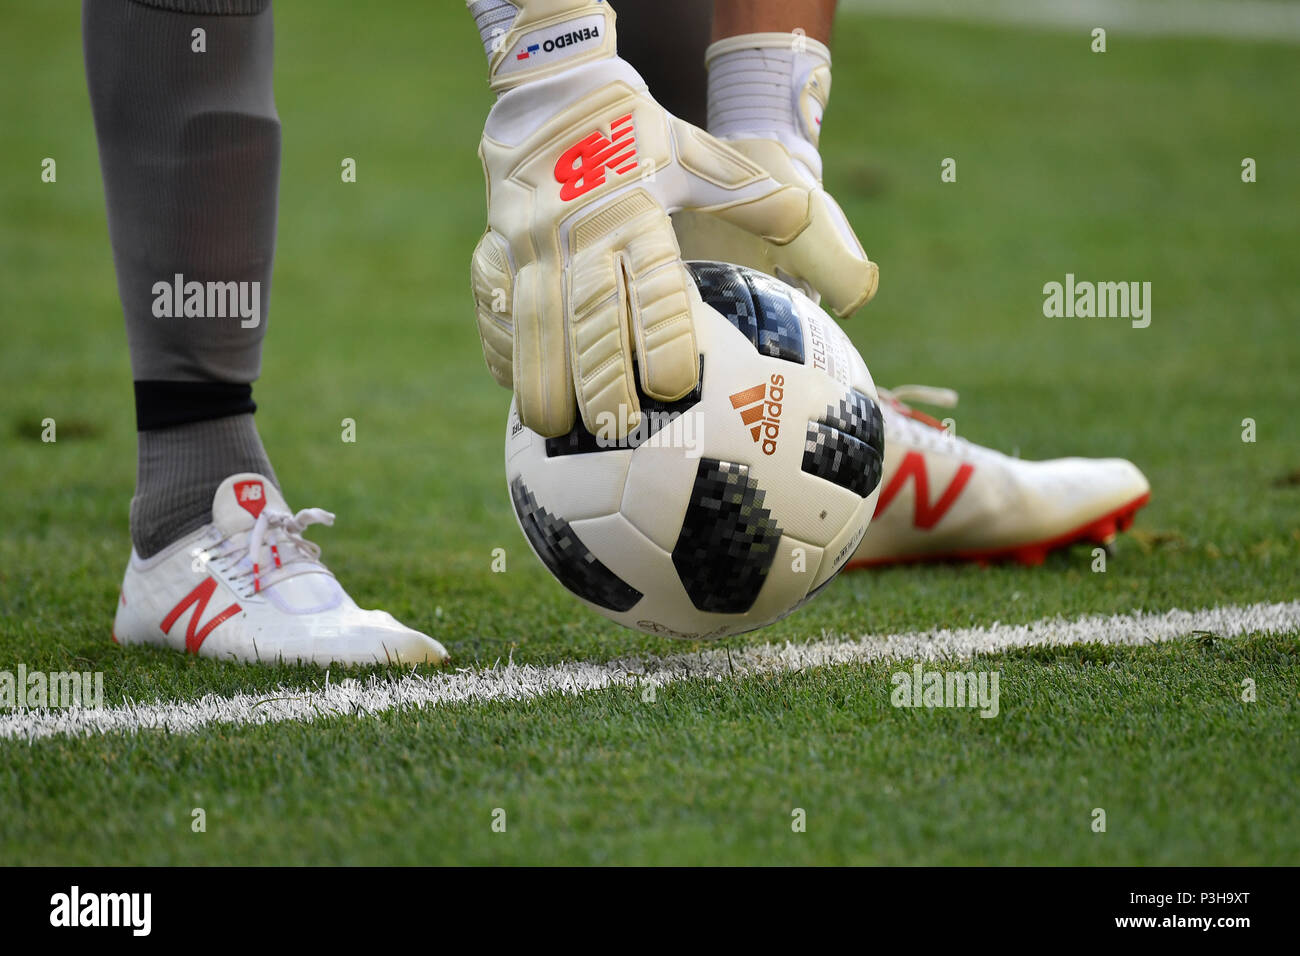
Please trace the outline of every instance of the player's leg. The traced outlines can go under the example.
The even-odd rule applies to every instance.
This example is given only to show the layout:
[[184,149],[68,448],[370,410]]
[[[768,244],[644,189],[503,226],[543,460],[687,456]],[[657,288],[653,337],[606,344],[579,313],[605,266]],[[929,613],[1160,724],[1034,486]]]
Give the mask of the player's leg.
[[258,377],[270,295],[278,196],[280,129],[272,91],[272,17],[269,0],[84,0],[83,13],[85,60],[107,204],[109,229],[130,348],[138,428],[137,486],[131,509],[132,553],[113,630],[118,641],[157,643],[218,657],[355,660],[441,658],[442,647],[380,613],[357,610],[300,532],[325,512],[289,515],[253,420],[252,382]]
[[838,0],[714,0],[712,39],[716,42],[727,38],[757,33],[776,32],[795,34],[800,31],[824,44],[829,44]]
[[[233,471],[253,471],[275,479],[255,426],[251,383],[257,378],[266,328],[275,237],[281,130],[271,94],[272,18],[266,2],[160,0],[149,5],[122,0],[87,0],[84,6],[84,40],[87,75],[98,140],[111,237],[135,383],[139,460],[130,532],[138,553],[146,558],[207,522],[215,489]],[[157,282],[173,287],[178,274],[183,282],[236,281],[258,289],[258,315],[253,319],[174,315],[174,295],[158,305]],[[256,13],[242,16],[197,16],[205,8]]]

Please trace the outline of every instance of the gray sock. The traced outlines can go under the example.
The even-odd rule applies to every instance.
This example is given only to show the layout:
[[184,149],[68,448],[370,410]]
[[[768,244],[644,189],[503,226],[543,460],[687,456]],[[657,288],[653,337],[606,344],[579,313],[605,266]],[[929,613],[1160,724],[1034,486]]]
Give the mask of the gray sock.
[[[281,133],[272,93],[273,26],[269,0],[84,0],[83,23],[86,70],[106,198],[109,229],[131,355],[139,435],[137,485],[130,518],[131,537],[139,555],[149,556],[211,520],[212,496],[220,482],[233,473],[252,470],[275,480],[252,418],[251,384],[259,374],[274,251]],[[218,304],[197,315],[158,310],[156,284],[201,284],[210,290],[244,288],[256,322]]]
[[[272,89],[273,26],[270,8],[247,0],[83,0],[83,34],[86,71],[106,199],[108,223],[135,381],[249,383],[258,376],[271,294],[271,276],[275,242],[281,138]],[[178,295],[159,295],[159,284],[183,290],[195,283],[222,292],[203,316],[175,315]],[[257,15],[201,15],[193,10],[242,10],[263,7]],[[237,313],[235,298],[242,297],[255,319]],[[194,30],[204,33],[203,52],[195,52]]]
[[237,472],[258,472],[279,486],[271,465],[267,458],[251,414],[247,414],[139,432],[136,492],[131,504],[130,523],[132,542],[140,557],[149,557],[178,539],[210,522],[213,497],[222,480]]

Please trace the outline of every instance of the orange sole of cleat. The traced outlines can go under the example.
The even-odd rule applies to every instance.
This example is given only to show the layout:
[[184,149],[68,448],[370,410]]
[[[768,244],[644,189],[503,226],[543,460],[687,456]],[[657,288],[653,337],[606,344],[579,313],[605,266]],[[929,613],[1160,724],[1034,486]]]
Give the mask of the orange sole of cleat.
[[892,565],[937,562],[975,562],[984,565],[1013,560],[1024,566],[1037,566],[1044,563],[1049,553],[1084,541],[1106,546],[1114,540],[1119,532],[1126,531],[1132,526],[1137,512],[1149,502],[1149,492],[1117,509],[1062,535],[1043,541],[983,551],[944,552],[903,557],[879,558],[848,562],[844,570],[849,570]]

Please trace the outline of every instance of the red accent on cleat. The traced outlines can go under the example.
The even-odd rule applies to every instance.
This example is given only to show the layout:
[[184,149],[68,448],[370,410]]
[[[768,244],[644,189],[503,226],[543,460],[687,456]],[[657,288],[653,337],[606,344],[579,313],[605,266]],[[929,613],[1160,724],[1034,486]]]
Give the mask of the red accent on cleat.
[[217,588],[217,581],[209,576],[197,586],[171,610],[160,626],[163,633],[168,633],[181,615],[194,604],[195,609],[189,620],[186,635],[186,650],[197,655],[204,640],[216,627],[235,614],[240,612],[241,608],[237,603],[233,603],[214,617],[201,628],[197,627],[199,620],[205,611],[208,603]]
[[920,452],[909,451],[887,486],[882,489],[878,498],[873,517],[884,512],[904,486],[909,478],[914,481],[914,502],[913,523],[915,527],[925,530],[931,530],[949,510],[961,494],[974,471],[974,466],[968,463],[962,463],[946,488],[935,502],[931,503],[925,458]]
[[852,561],[846,565],[846,570],[895,564],[954,561],[975,561],[982,565],[1007,560],[1015,560],[1024,565],[1038,565],[1043,563],[1048,553],[1084,540],[1092,540],[1097,533],[1108,529],[1110,538],[1115,535],[1115,527],[1125,531],[1132,525],[1137,512],[1149,502],[1150,496],[1148,492],[1117,509],[1071,531],[1047,540],[997,549],[938,553]]
[[1089,530],[1088,539],[1099,544],[1106,544],[1113,540],[1117,535],[1116,523],[1115,519],[1103,519],[1092,526]]

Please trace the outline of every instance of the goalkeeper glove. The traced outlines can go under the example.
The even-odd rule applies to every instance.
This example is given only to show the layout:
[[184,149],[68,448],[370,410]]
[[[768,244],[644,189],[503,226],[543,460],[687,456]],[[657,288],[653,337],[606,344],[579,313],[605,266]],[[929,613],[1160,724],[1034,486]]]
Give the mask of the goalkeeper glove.
[[706,133],[666,113],[649,94],[639,74],[615,54],[615,12],[600,0],[518,0],[519,12],[489,54],[492,88],[499,94],[485,125],[480,152],[487,182],[488,227],[473,255],[471,273],[479,329],[487,365],[499,383],[514,390],[521,422],[546,437],[569,432],[580,414],[586,429],[624,435],[639,422],[638,388],[653,400],[675,401],[696,386],[699,366],[690,308],[700,300],[682,261],[668,213],[686,209],[761,238],[783,272],[818,289],[835,312],[844,317],[872,298],[878,270],[831,212],[822,193],[800,181],[779,182],[751,160]]

